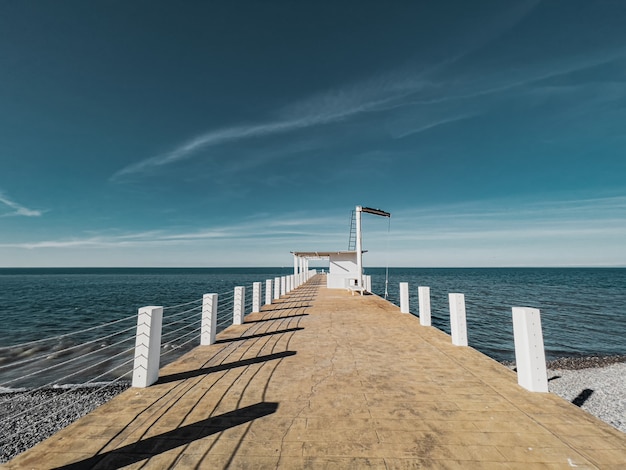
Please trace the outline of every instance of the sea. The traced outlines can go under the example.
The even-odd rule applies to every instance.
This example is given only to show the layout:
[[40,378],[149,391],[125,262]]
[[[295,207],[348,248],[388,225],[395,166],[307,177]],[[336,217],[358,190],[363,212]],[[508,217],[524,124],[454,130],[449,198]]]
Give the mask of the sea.
[[[219,293],[223,307],[217,317],[222,329],[227,326],[234,286],[247,286],[246,304],[250,307],[252,283],[265,280],[293,273],[293,267],[271,268],[0,268],[0,391],[116,380],[130,379],[137,309],[149,305],[164,306],[162,364],[173,360],[199,344],[201,298],[204,293]],[[465,294],[469,345],[501,362],[514,361],[514,350],[511,308],[515,306],[540,308],[547,360],[566,357],[626,355],[626,268],[365,268],[365,273],[372,276],[372,291],[398,305],[400,282],[409,282],[410,311],[417,316],[418,310],[417,286],[430,286],[433,326],[449,333],[448,293]]]

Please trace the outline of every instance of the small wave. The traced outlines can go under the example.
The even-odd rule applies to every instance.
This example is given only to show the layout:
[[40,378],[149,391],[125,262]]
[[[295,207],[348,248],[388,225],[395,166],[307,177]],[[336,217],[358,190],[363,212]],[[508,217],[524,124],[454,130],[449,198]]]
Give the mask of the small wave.
[[30,390],[27,388],[22,388],[24,387],[18,388],[14,388],[4,387],[0,386],[0,394],[17,393],[26,391]]

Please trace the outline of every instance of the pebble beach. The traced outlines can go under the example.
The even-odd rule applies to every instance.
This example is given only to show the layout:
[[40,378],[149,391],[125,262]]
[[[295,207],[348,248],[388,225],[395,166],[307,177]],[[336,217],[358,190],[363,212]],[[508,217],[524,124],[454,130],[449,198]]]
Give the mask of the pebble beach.
[[609,359],[607,364],[597,367],[582,367],[585,363],[584,359],[578,363],[574,362],[573,368],[564,368],[567,364],[561,363],[550,365],[548,372],[548,384],[550,392],[556,394],[621,431],[626,433],[626,362],[624,357]]
[[[5,462],[38,443],[109,400],[129,387],[129,383],[118,383],[102,389],[86,388],[77,388],[70,391],[60,388],[42,390],[34,392],[24,391],[4,393],[0,394],[0,420],[17,412],[28,411],[4,427],[0,444],[0,463]],[[626,356],[606,357],[562,358],[548,363],[549,392],[559,395],[626,434]],[[49,416],[50,399],[59,412]],[[47,402],[45,406],[37,406]]]

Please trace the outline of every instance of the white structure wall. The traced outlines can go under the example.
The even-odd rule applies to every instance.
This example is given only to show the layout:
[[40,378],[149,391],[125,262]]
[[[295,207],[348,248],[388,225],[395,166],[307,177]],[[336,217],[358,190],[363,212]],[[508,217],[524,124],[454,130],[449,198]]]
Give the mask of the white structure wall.
[[357,286],[360,275],[357,263],[357,252],[346,252],[342,253],[331,254],[329,257],[329,272],[327,276],[327,288],[346,288],[350,286]]

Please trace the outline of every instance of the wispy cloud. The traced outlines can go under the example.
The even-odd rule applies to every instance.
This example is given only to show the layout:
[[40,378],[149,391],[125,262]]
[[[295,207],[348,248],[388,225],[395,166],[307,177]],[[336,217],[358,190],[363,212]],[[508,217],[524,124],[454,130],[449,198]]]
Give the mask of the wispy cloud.
[[204,149],[242,140],[280,134],[341,121],[365,113],[378,112],[408,105],[406,100],[413,94],[439,87],[427,78],[449,67],[468,54],[501,34],[503,29],[507,29],[524,18],[539,1],[533,0],[525,3],[523,8],[512,8],[487,32],[483,29],[479,39],[462,45],[462,51],[454,56],[445,58],[439,62],[426,67],[422,66],[408,65],[361,81],[353,84],[319,93],[279,110],[276,114],[277,118],[264,123],[255,123],[212,130],[195,137],[183,143],[166,153],[148,158],[122,168],[111,177],[112,181],[121,180],[126,176],[143,173],[159,167],[191,158]]
[[264,123],[230,127],[207,132],[184,143],[167,153],[149,158],[123,168],[112,176],[113,181],[128,175],[145,172],[153,168],[173,163],[190,158],[203,149],[241,140],[279,134],[340,121],[362,113],[382,110],[395,105],[400,99],[413,93],[424,85],[422,81],[403,74],[402,78],[387,76],[363,82],[354,86],[317,95],[278,111],[279,119]]
[[38,217],[42,215],[42,212],[38,210],[29,209],[14,201],[10,199],[1,192],[0,193],[0,204],[3,204],[7,208],[8,206],[9,212],[0,213],[0,217],[17,216],[34,217]]
[[[364,115],[399,109],[405,110],[407,125],[399,125],[400,129],[393,131],[394,137],[403,137],[483,114],[489,106],[482,98],[492,96],[607,63],[624,57],[625,51],[619,48],[600,50],[593,54],[565,57],[557,61],[538,58],[535,63],[525,63],[506,68],[489,69],[488,63],[484,68],[464,67],[465,59],[486,48],[529,16],[542,1],[530,0],[513,7],[505,7],[478,30],[466,31],[466,41],[450,48],[451,54],[429,65],[410,63],[405,66],[347,85],[315,94],[283,108],[273,111],[265,122],[255,122],[210,130],[181,143],[168,151],[139,161],[122,168],[110,177],[112,181],[120,181],[133,175],[141,175],[165,166],[203,155],[209,149],[246,140],[279,135],[330,124],[338,123]],[[243,158],[230,166],[236,170],[245,170],[258,165]],[[256,154],[255,162],[263,158]],[[443,109],[434,109],[441,104]],[[274,157],[282,154],[274,152]]]
[[412,135],[421,133],[444,125],[453,123],[469,119],[477,116],[481,113],[466,113],[456,116],[452,116],[436,120],[431,121],[414,127],[396,132],[394,136],[396,138],[403,138]]
[[8,242],[0,243],[0,248],[25,249],[31,250],[44,249],[72,249],[83,248],[92,249],[161,247],[187,245],[200,245],[214,241],[222,243],[226,240],[230,242],[247,241],[258,243],[261,239],[265,240],[270,239],[281,242],[290,241],[294,243],[318,243],[324,240],[344,239],[342,228],[347,227],[347,221],[337,217],[304,217],[299,214],[294,214],[268,220],[264,217],[254,218],[237,223],[178,232],[161,230],[118,233],[89,233],[82,237],[77,237],[31,241]]
[[561,200],[542,202],[515,203],[511,201],[485,201],[426,208],[419,210],[400,211],[392,222],[393,238],[400,241],[455,240],[460,243],[471,240],[487,242],[499,241],[503,243],[517,239],[550,240],[588,239],[590,243],[607,238],[618,238],[626,236],[626,220],[622,217],[626,209],[626,197],[616,197]]

